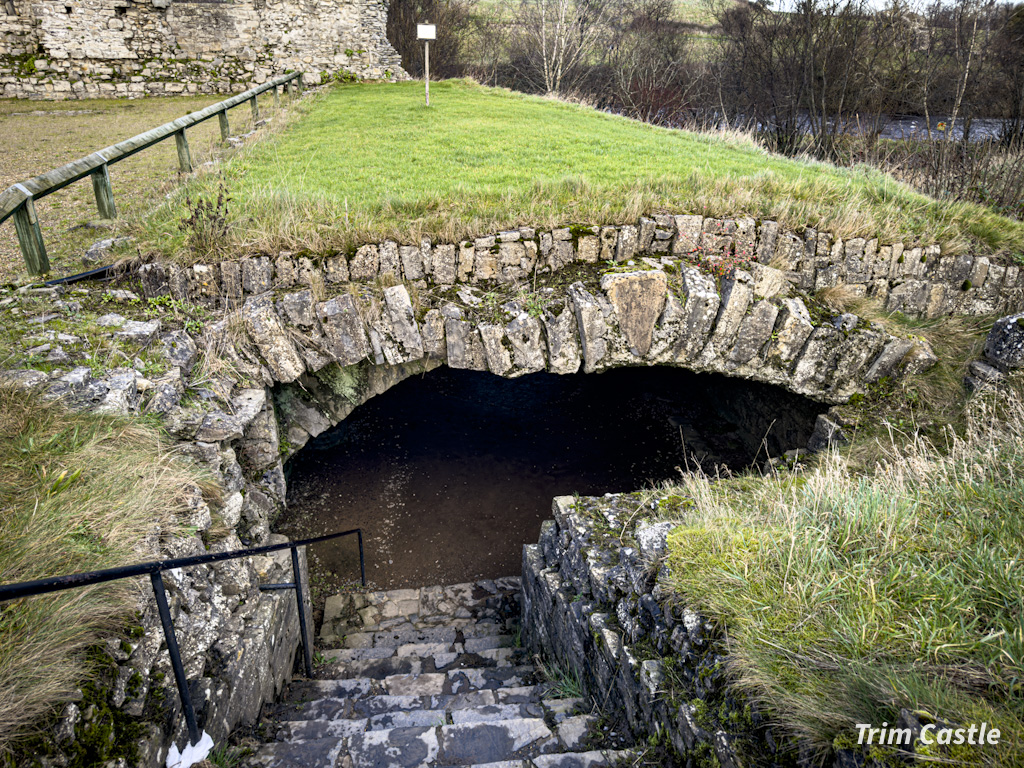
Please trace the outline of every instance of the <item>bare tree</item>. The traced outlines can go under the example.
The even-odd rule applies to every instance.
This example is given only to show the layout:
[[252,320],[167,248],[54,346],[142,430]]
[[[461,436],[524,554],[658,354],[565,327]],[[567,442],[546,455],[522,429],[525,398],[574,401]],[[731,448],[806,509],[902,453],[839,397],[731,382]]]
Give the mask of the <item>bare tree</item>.
[[586,65],[592,63],[602,38],[606,33],[605,18],[608,0],[521,0],[517,38],[513,43],[513,58],[519,60],[519,74],[537,89],[547,94],[563,94],[569,91],[585,73]]

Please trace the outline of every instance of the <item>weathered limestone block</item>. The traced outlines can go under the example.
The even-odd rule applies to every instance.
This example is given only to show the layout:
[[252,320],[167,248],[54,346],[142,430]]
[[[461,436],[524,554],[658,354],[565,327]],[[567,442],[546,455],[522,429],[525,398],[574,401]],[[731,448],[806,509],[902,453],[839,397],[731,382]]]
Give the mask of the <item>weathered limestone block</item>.
[[601,243],[598,237],[594,235],[588,235],[580,238],[578,245],[578,256],[580,261],[587,263],[596,263],[599,258],[601,247]]
[[499,243],[498,262],[502,276],[506,279],[525,275],[528,264],[526,257],[526,250],[523,243],[516,241],[511,242],[503,242]]
[[219,265],[195,264],[188,273],[190,295],[196,300],[209,299],[215,301],[220,295],[221,291],[219,269]]
[[766,220],[761,223],[759,230],[757,248],[756,253],[758,262],[763,265],[769,265],[773,260],[779,233],[779,224],[774,221]]
[[905,356],[903,360],[903,373],[906,375],[917,375],[926,371],[933,367],[938,361],[938,359],[928,342],[922,339],[916,339],[911,349]]
[[605,261],[610,261],[614,260],[617,247],[617,243],[619,234],[617,228],[610,226],[605,226],[600,229],[600,260]]
[[239,459],[244,466],[254,473],[261,473],[275,465],[279,457],[280,446],[277,420],[274,413],[272,402],[268,401],[262,411],[256,416],[245,430],[239,453]]
[[608,329],[604,313],[597,299],[589,293],[581,282],[575,282],[568,289],[569,303],[575,314],[581,343],[585,373],[595,372],[608,355],[606,336]]
[[635,256],[637,252],[638,240],[638,231],[636,226],[630,225],[624,225],[619,230],[615,251],[615,259],[618,263],[627,261]]
[[738,256],[750,259],[754,258],[756,254],[755,250],[756,236],[756,221],[750,217],[743,217],[736,220],[736,230],[734,236],[734,248],[735,252]]
[[398,244],[394,241],[386,240],[378,246],[378,256],[379,260],[378,269],[381,276],[389,274],[396,278],[401,279],[401,262],[399,254]]
[[432,271],[434,281],[439,284],[446,285],[454,283],[456,279],[458,260],[456,246],[449,244],[437,245],[433,250]]
[[650,252],[651,246],[654,240],[655,234],[656,224],[654,219],[647,217],[641,217],[639,221],[638,238],[638,252],[643,253]]
[[445,332],[447,347],[448,364],[450,368],[484,371],[488,371],[487,359],[481,337],[475,326],[470,322],[445,316]]
[[902,365],[905,357],[914,345],[914,340],[899,338],[890,338],[868,369],[864,377],[865,383],[874,383],[884,378],[893,377]]
[[366,334],[366,330],[355,304],[354,298],[349,294],[344,294],[317,305],[317,314],[324,332],[327,350],[338,364],[345,367],[358,363],[369,355],[370,349]]
[[[817,233],[816,238],[816,249],[813,262],[815,267],[814,282],[814,288],[817,290],[838,285],[846,282],[847,276],[844,241],[838,238],[833,241],[828,233]],[[825,243],[832,243],[828,248]]]
[[296,262],[289,255],[281,254],[274,262],[274,287],[279,289],[291,287],[298,282],[298,278]]
[[814,329],[808,310],[800,298],[793,298],[782,301],[775,333],[766,350],[766,359],[777,367],[788,369],[790,365],[798,356]]
[[795,366],[791,380],[793,391],[810,396],[820,396],[827,385],[835,357],[835,350],[842,338],[842,332],[830,325],[825,325],[814,328]]
[[474,255],[473,282],[492,279],[499,274],[497,255],[496,237],[489,237],[477,238],[474,242]]
[[828,395],[832,401],[845,401],[854,394],[863,390],[862,381],[870,364],[883,348],[889,337],[873,329],[861,328],[852,332],[835,351],[835,366],[829,381],[825,382]]
[[241,258],[240,264],[243,292],[250,295],[264,293],[271,289],[273,272],[271,263],[268,257]]
[[678,339],[673,349],[673,354],[676,362],[683,363],[691,360],[699,354],[705,345],[721,304],[721,299],[714,280],[709,276],[692,267],[686,267],[682,273],[682,290],[685,300]]
[[235,305],[242,300],[244,294],[242,282],[241,269],[240,265],[238,261],[225,261],[220,264],[221,285],[224,297],[227,301],[229,305]]
[[1005,373],[1024,366],[1024,313],[1003,317],[995,322],[986,339],[984,350],[984,356],[994,367]]
[[771,337],[779,312],[779,308],[768,300],[761,300],[755,304],[751,312],[743,318],[734,344],[728,356],[728,363],[732,365],[740,365],[750,363],[754,361]]
[[[576,258],[576,254],[570,239],[554,237],[551,249],[547,256],[547,264],[552,271],[556,271],[567,265],[572,263]],[[569,234],[567,229],[563,231],[567,237]],[[562,230],[556,230],[556,232],[562,232]]]
[[852,283],[866,283],[870,276],[870,261],[873,257],[873,253],[867,255],[866,251],[867,241],[863,238],[853,238],[845,242],[845,259],[846,281]]
[[231,414],[216,410],[207,413],[195,436],[196,441],[214,443],[231,441],[241,439],[245,431],[266,405],[266,393],[264,389],[244,389],[231,399]]
[[791,285],[783,271],[754,261],[749,268],[754,280],[754,298],[759,299],[770,299],[788,293]]
[[578,371],[582,361],[581,349],[575,313],[571,306],[565,306],[558,315],[546,310],[541,318],[546,332],[550,373],[571,374]]
[[424,267],[421,249],[415,246],[400,246],[399,251],[402,267],[402,271],[405,280],[412,281],[421,279],[424,275]]
[[279,315],[284,318],[291,324],[301,329],[307,330],[316,324],[313,295],[311,290],[307,289],[301,291],[284,294],[277,302],[277,310]]
[[505,329],[506,335],[512,347],[515,375],[537,372],[544,370],[546,365],[541,321],[525,312],[522,312],[507,325]]
[[713,331],[700,357],[701,364],[710,364],[715,358],[723,356],[732,348],[741,324],[753,298],[753,277],[746,271],[736,270],[731,278],[723,278],[721,300]]
[[404,285],[395,285],[384,290],[384,306],[374,302],[367,308],[369,337],[377,365],[395,365],[423,358],[423,345],[415,319],[408,291]]
[[191,372],[192,368],[198,357],[198,349],[191,337],[184,331],[172,331],[160,336],[160,340],[169,363],[181,369],[181,373],[186,376]]
[[501,326],[489,323],[481,323],[478,327],[479,334],[482,341],[488,368],[492,373],[501,376],[508,374],[512,368],[512,358],[510,352],[505,346],[505,329]]
[[475,261],[475,248],[471,242],[465,242],[459,245],[457,268],[457,277],[459,282],[464,282],[469,281],[473,273]]
[[293,381],[305,371],[304,362],[296,350],[274,308],[271,295],[250,296],[245,302],[242,309],[242,316],[246,329],[274,377],[278,382],[287,383]]
[[438,309],[432,309],[427,312],[421,327],[424,353],[427,358],[434,360],[445,360],[447,352],[445,340],[444,323],[444,317]]
[[889,293],[885,306],[886,311],[891,312],[899,311],[909,315],[919,315],[925,311],[930,293],[930,287],[927,282],[919,280],[909,280],[892,288]]
[[805,243],[801,239],[787,232],[780,235],[777,240],[775,252],[770,265],[785,272],[788,280],[796,286],[805,290],[811,289],[814,285],[814,259],[807,256]]
[[700,248],[700,231],[703,227],[703,216],[675,216],[676,228],[676,241],[672,245],[672,252],[678,256],[687,256]]
[[358,248],[349,265],[350,280],[373,280],[378,276],[380,260],[377,245],[365,245]]
[[349,282],[350,277],[348,263],[344,256],[338,256],[327,258],[324,263],[324,275],[325,281],[329,284],[336,284]]
[[601,288],[607,295],[615,311],[619,327],[624,335],[632,355],[639,357],[646,356],[651,347],[655,325],[665,306],[667,290],[667,275],[659,270],[605,274],[601,281]]

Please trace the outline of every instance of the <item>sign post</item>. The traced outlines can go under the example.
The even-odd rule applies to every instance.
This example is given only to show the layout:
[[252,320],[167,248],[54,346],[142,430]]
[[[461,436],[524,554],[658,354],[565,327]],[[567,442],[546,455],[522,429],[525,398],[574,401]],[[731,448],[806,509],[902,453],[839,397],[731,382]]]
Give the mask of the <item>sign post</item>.
[[428,108],[430,104],[429,97],[429,84],[430,80],[429,65],[429,41],[436,39],[436,25],[430,24],[417,24],[417,38],[424,41],[425,51],[425,97],[426,105]]

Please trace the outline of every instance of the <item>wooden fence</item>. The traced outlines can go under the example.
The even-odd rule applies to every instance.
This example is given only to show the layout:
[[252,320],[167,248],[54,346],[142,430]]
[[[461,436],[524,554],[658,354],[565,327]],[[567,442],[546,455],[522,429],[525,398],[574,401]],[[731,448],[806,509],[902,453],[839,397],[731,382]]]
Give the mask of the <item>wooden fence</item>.
[[222,140],[226,141],[230,134],[227,111],[246,102],[250,104],[254,122],[259,118],[258,95],[272,89],[275,106],[279,106],[279,88],[287,87],[292,94],[302,91],[302,72],[294,72],[276,78],[257,87],[106,148],[26,181],[15,184],[0,193],[0,223],[13,216],[20,248],[29,274],[38,275],[49,272],[50,266],[35,209],[34,201],[86,177],[91,176],[99,217],[105,219],[116,218],[117,212],[109,175],[109,166],[173,136],[176,141],[179,166],[182,173],[190,173],[193,169],[186,130],[215,116],[219,118]]

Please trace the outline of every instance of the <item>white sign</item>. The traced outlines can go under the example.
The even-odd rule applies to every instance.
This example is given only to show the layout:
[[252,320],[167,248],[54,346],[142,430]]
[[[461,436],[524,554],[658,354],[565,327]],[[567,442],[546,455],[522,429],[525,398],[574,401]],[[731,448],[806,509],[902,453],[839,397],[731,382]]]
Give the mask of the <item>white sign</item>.
[[424,40],[436,40],[436,25],[432,24],[417,24],[417,39]]

